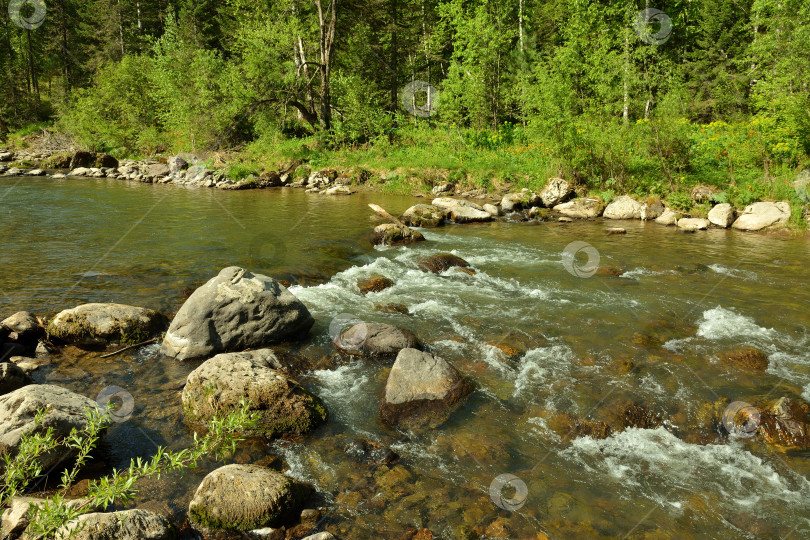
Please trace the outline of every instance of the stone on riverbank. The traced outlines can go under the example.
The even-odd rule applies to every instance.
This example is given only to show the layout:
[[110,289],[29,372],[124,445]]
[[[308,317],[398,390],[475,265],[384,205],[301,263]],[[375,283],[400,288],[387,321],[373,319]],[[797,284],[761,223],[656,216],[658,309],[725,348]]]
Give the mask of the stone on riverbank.
[[541,205],[543,201],[541,197],[527,189],[525,189],[520,192],[509,193],[504,196],[501,201],[501,207],[504,213],[514,212]]
[[643,205],[634,199],[626,195],[622,195],[613,200],[605,209],[603,215],[605,218],[612,219],[640,219],[642,211]]
[[754,203],[746,207],[742,213],[732,225],[734,229],[750,231],[757,231],[775,224],[785,223],[790,217],[791,212],[789,203],[785,201],[780,202],[760,202]]
[[208,360],[190,373],[182,392],[183,409],[186,420],[193,425],[205,425],[217,414],[226,414],[239,408],[241,400],[252,402],[249,410],[260,413],[259,425],[249,434],[269,437],[298,436],[308,433],[327,420],[327,411],[320,399],[280,372],[284,367],[282,359],[271,349],[261,349],[254,351],[220,354]]
[[392,223],[386,223],[376,226],[372,234],[372,243],[375,245],[385,245],[392,246],[405,245],[418,242],[425,240],[424,236],[419,232],[408,227]]
[[499,207],[495,205],[491,204],[484,204],[483,206],[483,210],[490,214],[492,217],[496,217],[501,215],[501,211]]
[[40,326],[39,322],[33,314],[23,311],[14,314],[0,322],[0,340],[5,339],[21,346],[31,353],[33,353],[39,339],[44,336],[44,328]]
[[411,348],[417,349],[421,348],[421,344],[414,334],[407,330],[386,324],[376,323],[359,323],[342,331],[338,337],[334,339],[333,344],[335,348],[344,353],[351,355],[374,358],[394,358],[402,349]]
[[303,503],[314,493],[312,487],[282,474],[260,466],[231,464],[218,468],[207,475],[197,489],[189,505],[188,515],[189,523],[196,529],[203,532],[219,530],[240,531],[247,531],[269,527],[277,527],[298,516]]
[[167,318],[156,310],[120,304],[90,303],[60,312],[48,325],[48,332],[51,336],[80,347],[103,347],[116,343],[135,343],[142,342],[166,328]]
[[654,220],[660,217],[665,212],[665,208],[659,197],[649,197],[642,206],[641,211],[640,218],[645,221],[650,220]]
[[678,228],[688,231],[707,230],[710,224],[709,220],[701,218],[681,218],[677,223]]
[[562,203],[574,194],[574,189],[572,185],[561,178],[550,178],[547,183],[540,193],[540,197],[544,206],[551,208]]
[[554,211],[568,217],[580,219],[586,219],[599,217],[602,213],[604,209],[604,204],[602,200],[597,198],[578,198],[571,201],[557,205],[553,207]]
[[[53,426],[56,439],[64,439],[73,428],[84,429],[87,423],[86,410],[97,409],[97,402],[58,386],[33,384],[25,386],[0,397],[0,456],[7,454],[16,455],[22,435],[35,428],[34,420],[38,409],[48,407],[49,411],[45,414],[40,431]],[[46,470],[60,463],[68,463],[70,458],[75,455],[75,451],[61,445],[39,458],[42,467]]]
[[172,540],[178,538],[178,534],[165,518],[154,512],[141,509],[132,509],[108,513],[100,512],[85,514],[70,522],[57,533],[57,538],[66,538],[70,535],[71,540]]
[[447,216],[449,220],[455,223],[466,223],[490,221],[493,217],[479,205],[466,200],[443,197],[434,199],[432,203],[433,205],[443,209],[447,212]]
[[661,225],[669,226],[673,226],[677,225],[679,218],[679,214],[674,211],[670,208],[666,208],[662,214],[662,215],[655,219],[655,222]]
[[399,219],[406,225],[416,227],[437,227],[442,225],[446,214],[445,210],[437,206],[430,204],[418,204],[407,209]]
[[734,221],[736,213],[734,207],[728,203],[723,203],[715,206],[708,212],[708,219],[712,224],[722,228],[727,228],[731,226]]
[[163,354],[182,360],[209,356],[221,352],[235,352],[300,339],[308,333],[315,322],[305,305],[276,280],[260,274],[254,274],[243,268],[233,266],[224,269],[216,276],[192,293],[180,309],[169,327],[161,348]]
[[387,378],[385,393],[379,414],[382,422],[390,426],[405,429],[419,429],[436,427],[445,421],[453,411],[473,390],[472,385],[460,375],[456,369],[440,357],[414,349],[402,349]]

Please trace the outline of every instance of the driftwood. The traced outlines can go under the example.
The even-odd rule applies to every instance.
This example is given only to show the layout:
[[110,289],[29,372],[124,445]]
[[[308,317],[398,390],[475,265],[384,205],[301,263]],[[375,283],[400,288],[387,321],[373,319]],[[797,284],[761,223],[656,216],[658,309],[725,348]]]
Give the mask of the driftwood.
[[390,214],[381,207],[375,204],[369,204],[369,207],[382,217],[394,222],[396,224],[403,227],[407,228],[407,226],[398,219]]
[[152,339],[136,344],[128,346],[122,349],[101,356],[98,358],[108,358],[116,355],[131,349],[137,348],[154,342],[158,341],[159,338],[152,338]]

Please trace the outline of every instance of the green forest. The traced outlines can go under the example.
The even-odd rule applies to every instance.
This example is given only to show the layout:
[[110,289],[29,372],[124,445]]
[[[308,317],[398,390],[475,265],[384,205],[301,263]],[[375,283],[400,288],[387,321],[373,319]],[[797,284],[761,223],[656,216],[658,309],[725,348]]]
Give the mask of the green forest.
[[608,199],[616,192],[663,196],[677,207],[691,186],[708,183],[723,190],[718,196],[739,205],[762,198],[797,199],[792,183],[810,156],[810,3],[803,0],[679,0],[660,3],[574,0],[177,0],[12,0],[0,26],[0,131],[10,142],[45,127],[70,135],[79,145],[119,157],[194,152],[225,152],[232,177],[277,168],[282,161],[304,157],[314,166],[365,167],[381,175],[393,191],[432,184],[439,178],[486,188],[501,182],[533,186],[556,174],[573,180]]

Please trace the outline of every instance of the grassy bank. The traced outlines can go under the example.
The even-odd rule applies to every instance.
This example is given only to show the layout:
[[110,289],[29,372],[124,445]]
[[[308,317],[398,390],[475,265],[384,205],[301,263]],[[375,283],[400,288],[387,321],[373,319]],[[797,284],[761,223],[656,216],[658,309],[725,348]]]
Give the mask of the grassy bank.
[[[332,168],[344,171],[365,170],[370,185],[384,192],[405,194],[426,193],[437,183],[448,181],[459,185],[463,190],[483,188],[492,193],[521,188],[540,189],[550,177],[561,176],[577,183],[581,195],[598,196],[608,202],[621,193],[643,198],[658,196],[677,210],[704,217],[714,203],[728,202],[739,208],[760,200],[789,200],[792,206],[791,226],[807,228],[807,194],[794,186],[798,173],[809,163],[801,140],[770,117],[754,117],[746,122],[698,124],[682,119],[644,120],[626,125],[619,122],[590,122],[585,120],[548,130],[505,123],[496,130],[479,131],[436,122],[407,120],[387,135],[351,146],[337,144],[319,135],[296,137],[274,132],[239,148],[197,153],[207,156],[209,167],[225,169],[230,178],[241,179],[286,167],[290,162],[303,161],[294,174],[301,176],[318,169]],[[44,127],[38,124],[11,135],[7,142],[16,149],[31,146]],[[158,157],[197,150],[181,136],[174,136],[158,153]],[[700,204],[693,202],[690,192],[697,185],[711,186],[716,192],[711,201]],[[144,153],[117,154],[119,158],[153,157]]]

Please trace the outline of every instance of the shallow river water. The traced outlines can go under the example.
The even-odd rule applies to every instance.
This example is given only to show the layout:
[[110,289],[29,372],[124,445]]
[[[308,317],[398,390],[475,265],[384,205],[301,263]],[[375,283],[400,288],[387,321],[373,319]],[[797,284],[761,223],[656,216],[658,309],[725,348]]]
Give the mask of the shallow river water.
[[[308,339],[295,350],[323,365],[301,376],[301,382],[325,401],[331,414],[328,424],[299,441],[244,442],[235,460],[266,463],[316,485],[325,516],[320,526],[346,539],[398,538],[409,530],[428,528],[439,538],[810,538],[810,454],[782,451],[755,438],[734,438],[703,418],[711,405],[727,401],[766,402],[784,396],[810,401],[810,240],[715,230],[690,235],[650,223],[624,222],[627,235],[606,236],[604,223],[497,223],[422,230],[428,241],[411,248],[372,248],[367,235],[376,222],[366,204],[373,201],[396,215],[420,199],[370,194],[335,199],[291,190],[225,192],[87,179],[64,180],[0,178],[0,316],[27,309],[43,317],[84,302],[119,302],[176,312],[187,293],[226,266],[238,265],[291,282],[291,291],[305,303],[317,321]],[[126,465],[131,457],[152,455],[157,445],[180,447],[191,442],[191,431],[183,424],[179,391],[185,378],[200,362],[180,363],[160,356],[155,345],[103,361],[94,353],[67,352],[36,373],[39,381],[62,385],[94,398],[104,387],[117,384],[133,396],[135,408],[130,420],[114,425],[105,437],[100,468]],[[333,361],[329,328],[350,320],[391,323],[408,329],[475,382],[476,390],[442,427],[422,434],[397,433],[381,427],[376,415],[390,362]],[[200,470],[141,486],[140,505],[174,513],[180,523],[197,483],[217,464],[207,462]],[[416,268],[419,257],[449,251],[467,260],[478,273],[427,274]],[[750,372],[720,362],[718,353],[753,345],[769,357],[766,372]],[[638,403],[665,421],[657,429],[617,428],[617,419],[630,403]],[[606,440],[575,435],[566,420],[607,421],[615,430]],[[355,283],[375,273],[394,280],[393,288],[363,296]],[[400,459],[384,464],[358,450],[364,445],[391,448]],[[600,265],[625,270],[621,277],[588,272],[598,256]],[[382,312],[379,304],[405,304],[410,314]],[[510,359],[494,344],[511,346],[520,353]],[[512,488],[492,490],[510,478]],[[564,254],[585,246],[575,258]]]

